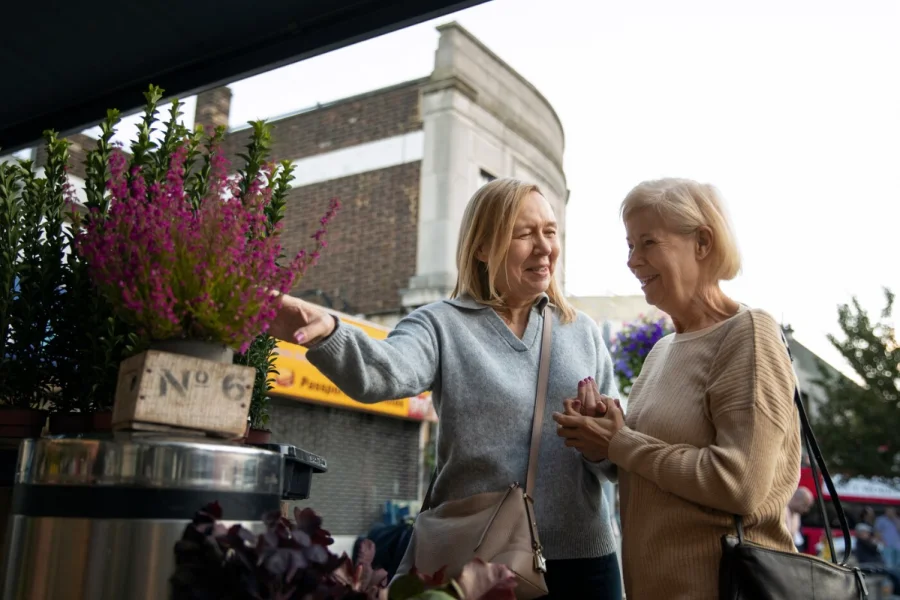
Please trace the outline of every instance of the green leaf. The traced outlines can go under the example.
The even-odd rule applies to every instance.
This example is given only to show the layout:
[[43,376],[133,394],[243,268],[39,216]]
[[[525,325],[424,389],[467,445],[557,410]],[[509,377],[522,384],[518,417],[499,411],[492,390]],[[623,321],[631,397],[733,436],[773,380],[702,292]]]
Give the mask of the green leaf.
[[450,594],[444,591],[440,590],[428,590],[414,597],[414,600],[455,600],[456,596]]
[[424,583],[417,575],[405,575],[392,582],[389,589],[389,600],[408,600],[414,598],[418,595],[423,593],[427,590]]

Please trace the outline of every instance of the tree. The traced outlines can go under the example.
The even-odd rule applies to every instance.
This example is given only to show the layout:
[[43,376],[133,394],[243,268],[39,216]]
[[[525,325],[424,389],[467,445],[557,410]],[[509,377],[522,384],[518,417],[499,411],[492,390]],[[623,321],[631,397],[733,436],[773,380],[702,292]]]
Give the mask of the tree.
[[838,307],[838,322],[843,334],[843,340],[829,334],[828,339],[847,361],[863,381],[862,387],[845,377],[833,374],[829,376],[820,368],[822,375],[818,382],[827,391],[827,400],[817,408],[813,426],[825,457],[833,471],[844,475],[888,479],[900,477],[900,388],[898,384],[898,366],[900,362],[900,352],[891,320],[895,296],[889,289],[885,288],[885,305],[878,320],[873,321],[854,296],[850,304],[843,304]]

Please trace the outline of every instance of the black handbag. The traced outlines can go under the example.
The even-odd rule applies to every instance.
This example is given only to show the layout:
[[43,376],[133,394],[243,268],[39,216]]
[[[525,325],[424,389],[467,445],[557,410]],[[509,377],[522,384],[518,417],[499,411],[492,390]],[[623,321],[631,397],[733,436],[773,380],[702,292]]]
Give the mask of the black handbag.
[[[839,498],[812,430],[797,386],[794,393],[794,401],[797,406],[802,427],[802,434],[809,458],[816,489],[817,506],[823,517],[827,542],[832,563],[811,555],[773,550],[746,540],[741,516],[734,516],[736,534],[726,534],[721,538],[722,554],[719,572],[719,600],[865,600],[868,596],[864,574],[857,568],[847,566],[850,557],[851,545],[850,528]],[[842,561],[838,562],[835,555],[833,538],[819,478],[819,469],[829,492],[841,526],[845,542]],[[788,345],[788,355],[793,359]]]

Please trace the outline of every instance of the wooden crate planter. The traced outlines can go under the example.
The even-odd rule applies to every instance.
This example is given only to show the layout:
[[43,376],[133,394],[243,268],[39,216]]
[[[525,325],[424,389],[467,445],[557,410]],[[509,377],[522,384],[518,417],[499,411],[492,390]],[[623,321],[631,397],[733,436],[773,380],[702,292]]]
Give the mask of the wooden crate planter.
[[112,417],[113,430],[127,429],[157,431],[173,428],[191,430],[229,438],[241,438],[246,430],[252,392],[256,372],[254,368],[157,350],[150,350],[121,362]]

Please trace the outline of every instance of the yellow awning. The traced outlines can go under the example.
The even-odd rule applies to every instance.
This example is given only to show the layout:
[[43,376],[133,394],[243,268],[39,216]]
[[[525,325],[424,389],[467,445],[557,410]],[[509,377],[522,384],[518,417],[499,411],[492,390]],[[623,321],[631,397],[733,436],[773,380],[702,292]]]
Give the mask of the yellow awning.
[[[436,420],[429,391],[417,397],[383,401],[376,404],[364,404],[356,401],[345,394],[306,359],[306,349],[298,345],[279,341],[276,350],[275,366],[278,372],[270,394],[359,410],[403,418],[419,420]],[[376,324],[356,319],[339,313],[334,314],[343,321],[360,328],[375,339],[386,339],[390,329]]]

